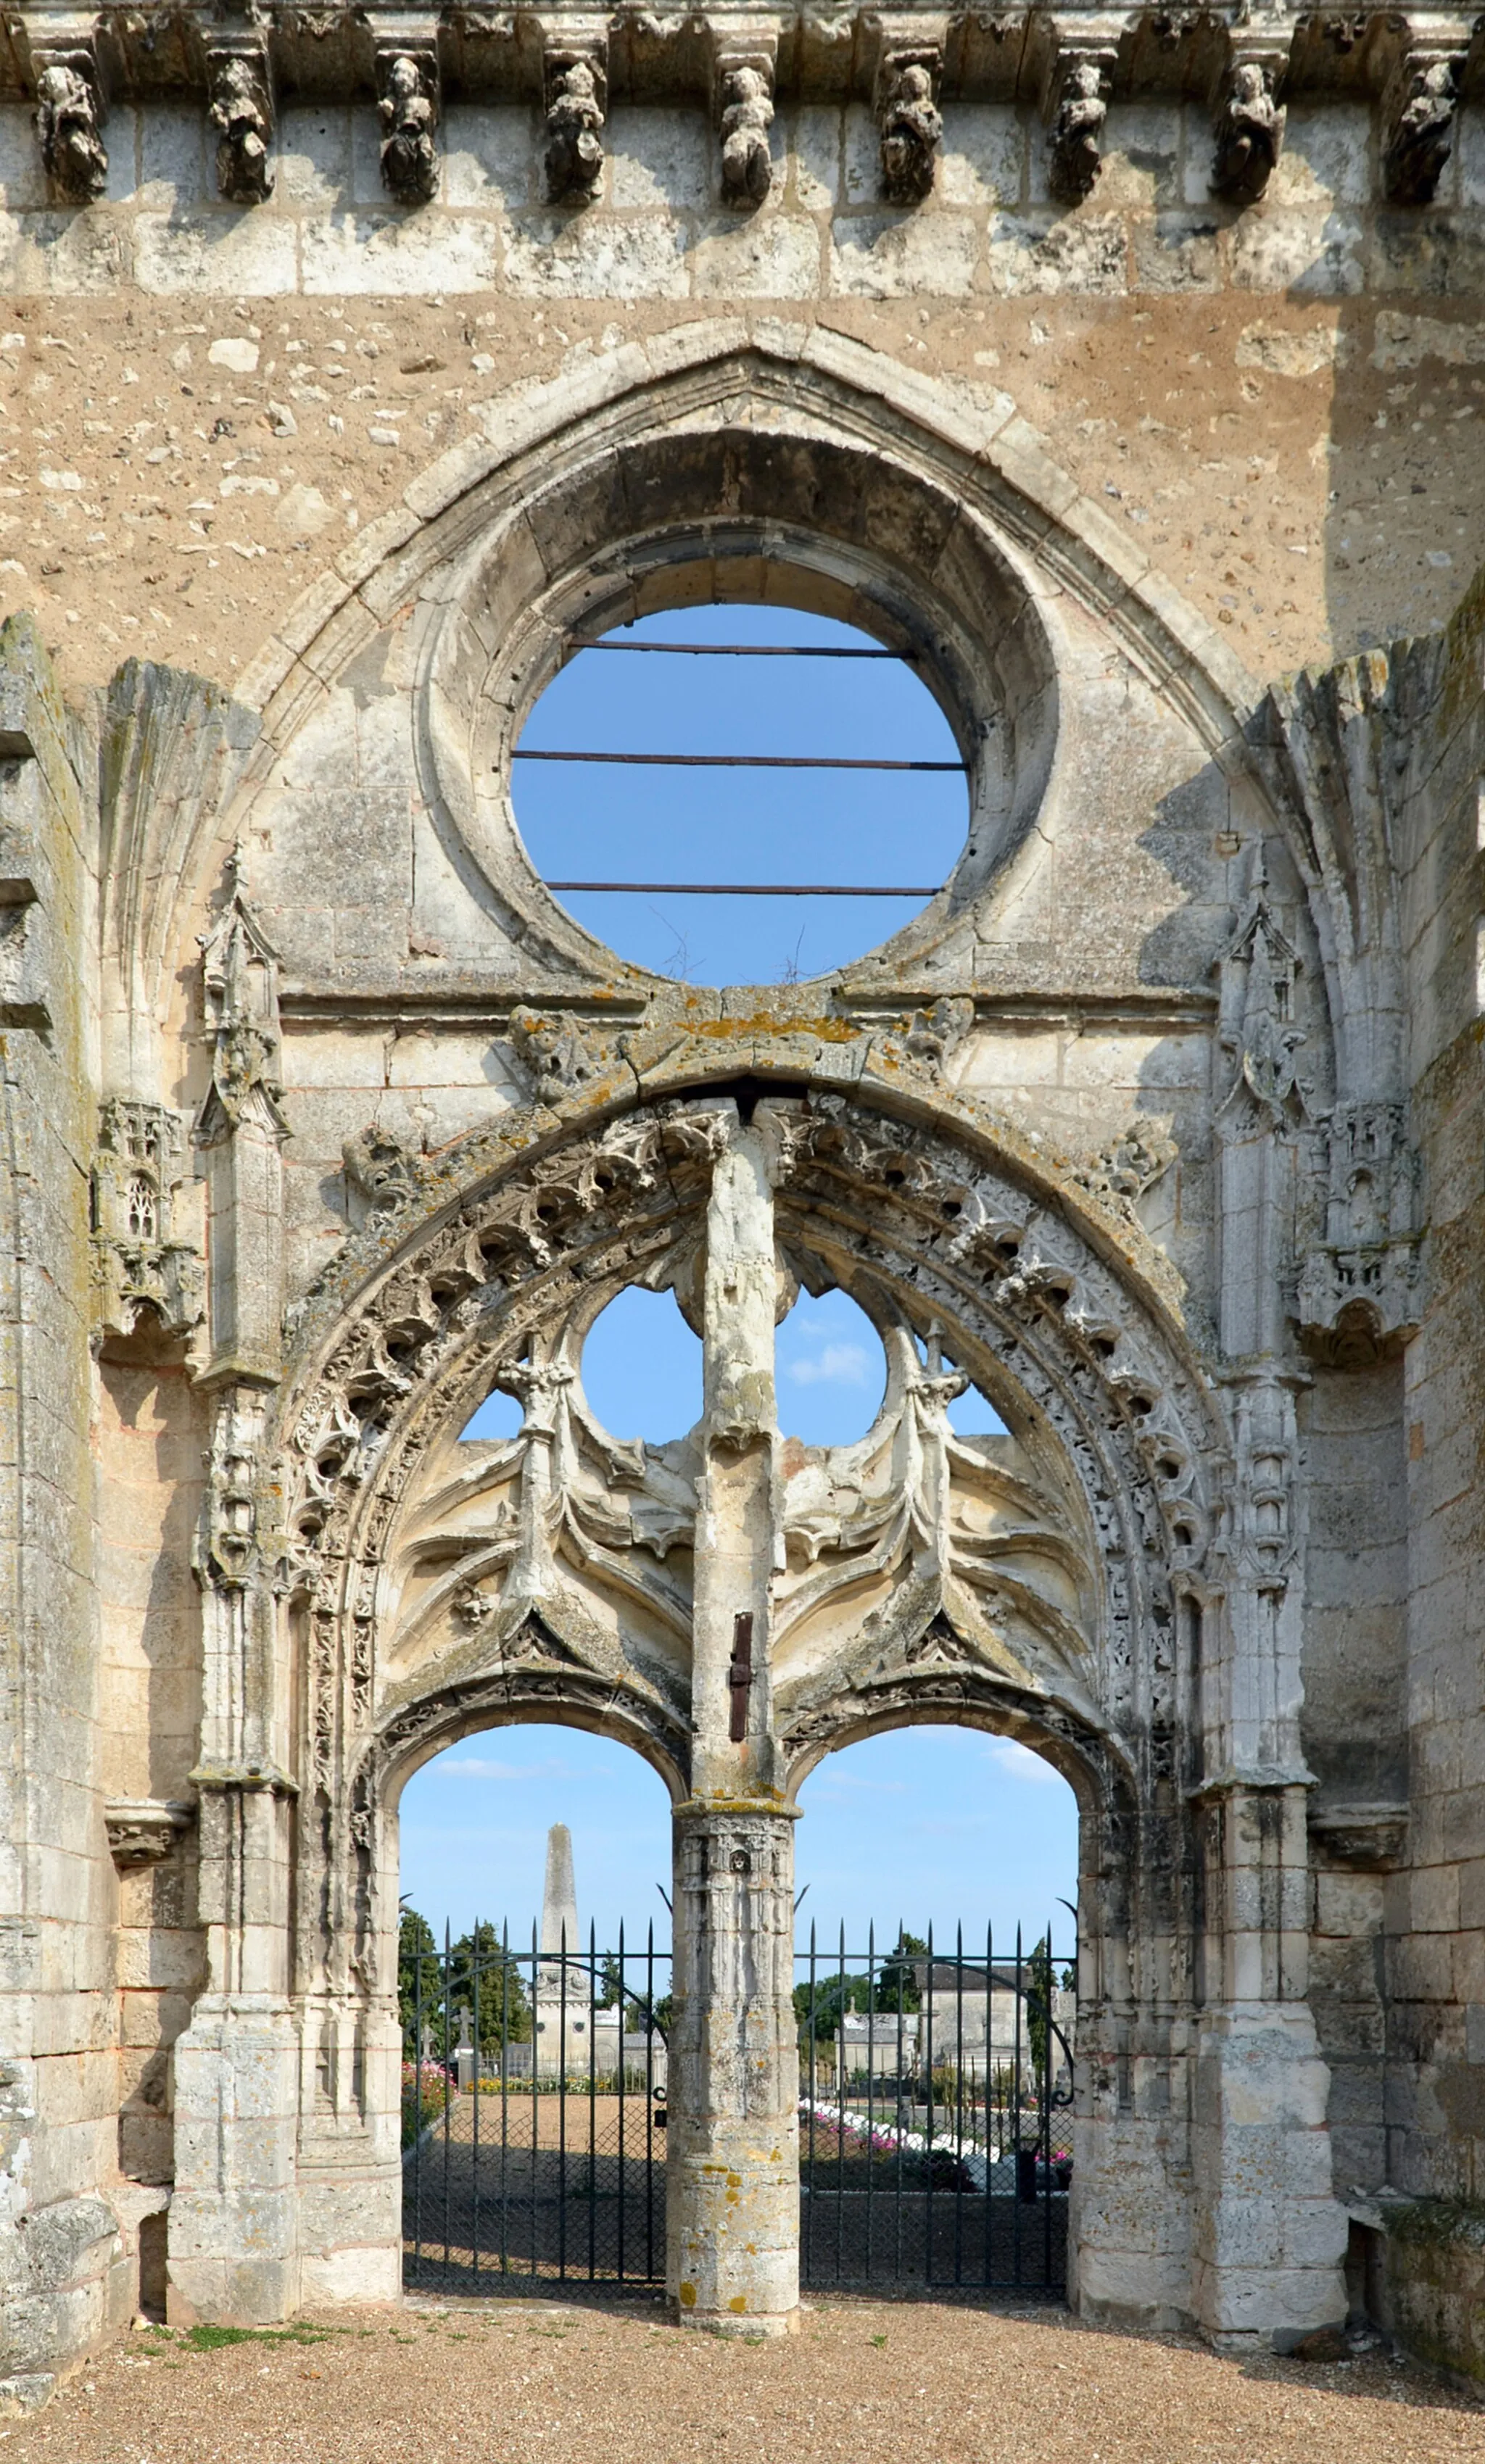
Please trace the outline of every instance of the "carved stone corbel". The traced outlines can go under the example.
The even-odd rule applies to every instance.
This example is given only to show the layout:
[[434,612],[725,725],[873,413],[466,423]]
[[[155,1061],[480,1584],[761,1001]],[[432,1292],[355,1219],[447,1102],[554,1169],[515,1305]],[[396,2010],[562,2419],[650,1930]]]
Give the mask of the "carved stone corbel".
[[884,43],[878,63],[875,87],[875,115],[878,122],[882,193],[890,203],[907,208],[922,203],[932,191],[942,123],[936,99],[943,70],[942,41],[915,41],[893,38]]
[[99,1326],[105,1336],[130,1337],[148,1312],[167,1337],[188,1334],[204,1316],[204,1269],[194,1243],[178,1237],[174,1218],[177,1196],[185,1178],[183,1124],[177,1114],[159,1105],[113,1099],[100,1107],[99,1149],[92,1172],[93,1243]]
[[63,201],[84,207],[100,195],[107,182],[108,159],[101,133],[104,111],[102,84],[96,49],[91,41],[32,45],[36,76],[36,127],[43,164],[48,179]]
[[378,116],[381,127],[381,171],[385,187],[399,203],[412,208],[432,202],[437,188],[438,160],[434,139],[441,116],[441,84],[436,46],[430,40],[399,41],[389,36],[378,41],[375,57]]
[[1232,55],[1219,93],[1214,119],[1215,152],[1210,186],[1213,193],[1243,209],[1263,196],[1282,148],[1286,114],[1279,99],[1288,63],[1287,47],[1270,46],[1255,49],[1246,43]]
[[716,43],[713,60],[713,108],[720,142],[721,196],[725,205],[743,211],[754,210],[767,199],[773,179],[769,133],[774,118],[774,86],[777,54],[777,28],[732,30]]
[[608,104],[608,28],[597,23],[564,32],[563,39],[549,39],[543,52],[543,88],[545,111],[544,167],[548,199],[555,204],[585,205],[596,195],[605,161],[602,138]]
[[270,162],[274,131],[274,106],[270,60],[266,41],[255,32],[244,37],[215,38],[208,46],[207,64],[211,123],[218,133],[215,165],[218,191],[227,201],[249,207],[266,201],[275,187]]
[[1060,46],[1047,90],[1045,107],[1049,126],[1048,148],[1049,185],[1054,197],[1064,204],[1076,205],[1090,195],[1100,174],[1103,134],[1113,85],[1115,55],[1111,47]]
[[1463,47],[1445,51],[1410,48],[1404,55],[1386,88],[1383,102],[1383,185],[1388,203],[1401,206],[1425,205],[1432,201],[1445,164],[1452,150],[1465,59]]
[[104,1806],[105,1832],[112,1859],[120,1874],[164,1861],[195,1819],[195,1804],[186,1800],[111,1799]]
[[1323,1806],[1311,1803],[1308,1812],[1308,1831],[1325,1862],[1342,1868],[1378,1873],[1395,1870],[1403,1861],[1409,1817],[1407,1805],[1395,1801]]

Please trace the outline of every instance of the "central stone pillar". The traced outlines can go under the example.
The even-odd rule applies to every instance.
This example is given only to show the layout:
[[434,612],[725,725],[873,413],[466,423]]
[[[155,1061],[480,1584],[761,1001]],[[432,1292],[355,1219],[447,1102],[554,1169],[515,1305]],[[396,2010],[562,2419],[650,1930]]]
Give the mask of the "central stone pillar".
[[773,1229],[773,1147],[766,1117],[745,1127],[729,1117],[723,1123],[708,1210],[704,1293],[704,1455],[697,1520],[693,1686],[693,1795],[674,1813],[675,2018],[670,2044],[667,2200],[668,2288],[678,2320],[723,2332],[787,2334],[798,2328],[798,2083],[792,1991],[793,1815],[778,1788],[769,1665],[771,1586],[777,1524],[773,1342],[778,1288]]

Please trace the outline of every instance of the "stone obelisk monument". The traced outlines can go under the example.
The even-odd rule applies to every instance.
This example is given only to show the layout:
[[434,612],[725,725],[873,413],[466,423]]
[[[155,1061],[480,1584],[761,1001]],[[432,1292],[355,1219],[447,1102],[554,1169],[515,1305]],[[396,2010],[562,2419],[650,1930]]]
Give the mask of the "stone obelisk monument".
[[566,1825],[552,1825],[547,1837],[541,1939],[542,1957],[535,1985],[535,2069],[538,2077],[587,2075],[590,2061],[589,2019],[591,1999],[587,1973],[579,1957],[580,1946],[571,1839]]

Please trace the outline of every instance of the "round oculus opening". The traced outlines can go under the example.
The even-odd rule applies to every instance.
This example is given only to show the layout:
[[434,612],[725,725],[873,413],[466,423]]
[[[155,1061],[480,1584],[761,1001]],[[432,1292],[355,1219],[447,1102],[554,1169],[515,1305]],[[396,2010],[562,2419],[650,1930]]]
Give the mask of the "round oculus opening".
[[528,855],[575,920],[623,957],[654,973],[711,985],[790,982],[831,973],[893,937],[945,883],[964,848],[969,787],[960,749],[942,709],[912,664],[852,625],[787,606],[731,602],[658,612],[580,643],[530,712],[512,759],[512,803]]

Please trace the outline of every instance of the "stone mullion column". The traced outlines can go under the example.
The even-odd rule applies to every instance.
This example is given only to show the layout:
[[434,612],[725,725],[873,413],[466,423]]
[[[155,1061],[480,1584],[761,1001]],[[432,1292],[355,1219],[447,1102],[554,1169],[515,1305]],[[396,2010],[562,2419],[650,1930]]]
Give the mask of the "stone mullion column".
[[792,1976],[794,1814],[778,1790],[768,1665],[770,1590],[776,1530],[773,1338],[776,1300],[770,1131],[763,1122],[728,1128],[716,1160],[708,1216],[704,1290],[705,1451],[697,1527],[693,1681],[693,1794],[674,1815],[675,2020],[670,2046],[667,2201],[668,2289],[680,2321],[723,2331],[786,2334],[798,2326],[798,2087]]
[[281,1186],[277,961],[245,905],[235,860],[228,902],[203,941],[206,1023],[212,1045],[211,1084],[195,1129],[206,1162],[209,1200],[211,1358],[204,1381],[215,1391],[216,1412],[196,1566],[203,1593],[203,1688],[200,1751],[200,1908],[208,1945],[208,1983],[174,2051],[176,2170],[168,2233],[170,2318],[256,2321],[285,2318],[299,2303],[297,2158],[300,2066],[288,1971],[293,1779],[280,1615],[260,1549],[271,1400],[280,1372]]
[[171,2320],[261,2321],[288,2317],[299,2301],[297,2167],[299,2059],[287,1974],[293,1783],[284,1766],[276,1652],[277,1605],[266,1585],[250,1525],[268,1397],[263,1390],[233,1384],[219,1397],[207,1520],[197,1564],[203,1583],[204,1704],[201,1760],[193,1775],[200,1793],[200,1911],[208,1944],[208,1983],[174,2051],[176,2184],[167,2234]]
[[1309,1871],[1305,1808],[1310,1780],[1301,1750],[1304,1535],[1296,1392],[1306,1375],[1288,1348],[1283,1287],[1295,1237],[1297,1166],[1308,1111],[1295,1056],[1304,1040],[1296,999],[1301,961],[1275,920],[1261,869],[1249,909],[1222,962],[1220,1041],[1231,1063],[1231,1083],[1216,1115],[1220,1210],[1219,1313],[1232,1467],[1212,1562],[1213,1593],[1203,1621],[1201,1705],[1205,1771],[1194,1801],[1208,1881],[1204,1964],[1192,2096],[1192,2152],[1196,2200],[1192,2307],[1200,2323],[1219,2343],[1269,2343],[1283,2349],[1344,2319],[1345,2214],[1334,2197],[1327,2117],[1329,2079],[1308,2002]]

